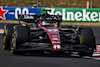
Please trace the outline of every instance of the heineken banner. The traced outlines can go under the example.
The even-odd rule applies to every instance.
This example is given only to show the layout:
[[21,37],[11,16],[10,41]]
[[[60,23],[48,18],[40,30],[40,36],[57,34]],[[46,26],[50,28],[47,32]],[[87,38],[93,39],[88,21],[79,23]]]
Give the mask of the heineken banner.
[[[100,22],[100,9],[95,8],[94,10],[94,8],[92,9],[78,8],[41,8],[44,9],[49,9],[53,11],[48,12],[49,14],[54,15],[62,15],[62,19],[63,21],[76,22]],[[41,10],[41,15],[43,13]]]
[[42,7],[44,8],[40,7],[18,7],[4,6],[0,6],[0,20],[17,20],[18,18],[18,14],[31,14],[38,15],[46,13],[45,12],[41,10],[44,9],[52,10],[48,12],[48,14],[53,15],[62,15],[62,20],[68,22],[66,21],[71,22],[100,22],[100,9],[98,8],[92,8],[88,9],[84,8],[48,8]]

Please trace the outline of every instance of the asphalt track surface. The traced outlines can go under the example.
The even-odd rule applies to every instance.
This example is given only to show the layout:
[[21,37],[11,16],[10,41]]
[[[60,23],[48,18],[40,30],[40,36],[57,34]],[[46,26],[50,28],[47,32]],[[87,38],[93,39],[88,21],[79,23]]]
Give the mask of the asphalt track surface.
[[[56,54],[49,55],[45,55],[40,53],[34,54],[35,53],[23,55],[14,55],[8,50],[4,50],[3,47],[3,36],[4,35],[0,34],[0,67],[100,67],[100,61],[90,58],[80,58],[79,56],[75,56],[67,54],[60,54],[56,55]],[[100,42],[99,43],[100,39],[99,40],[100,36],[100,30],[99,32],[100,27],[91,26],[91,27],[93,30],[97,40],[96,41],[98,45]],[[3,24],[0,23],[0,28],[3,29]]]

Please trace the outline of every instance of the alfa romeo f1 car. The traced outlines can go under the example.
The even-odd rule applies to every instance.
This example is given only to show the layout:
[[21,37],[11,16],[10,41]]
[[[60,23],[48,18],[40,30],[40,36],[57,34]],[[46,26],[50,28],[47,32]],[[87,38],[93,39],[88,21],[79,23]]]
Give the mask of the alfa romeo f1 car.
[[[47,14],[47,11],[49,10],[45,10],[46,12],[46,14],[40,15],[26,15],[28,14],[22,15],[24,14],[18,15],[19,24],[10,24],[4,25],[4,49],[7,50],[11,49],[11,52],[14,54],[18,53],[22,51],[38,51],[61,52],[70,51],[68,52],[72,51],[79,52],[77,53],[81,56],[92,56],[93,53],[96,48],[95,39],[95,37],[91,28],[83,26],[67,25],[61,25],[62,20],[62,16],[58,15],[51,15]],[[28,22],[25,24],[21,24],[20,21]]]

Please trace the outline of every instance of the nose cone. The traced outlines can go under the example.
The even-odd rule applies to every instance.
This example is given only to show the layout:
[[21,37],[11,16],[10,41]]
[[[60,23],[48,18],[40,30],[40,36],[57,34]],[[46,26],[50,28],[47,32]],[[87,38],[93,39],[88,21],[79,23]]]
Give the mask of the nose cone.
[[54,45],[53,48],[55,50],[60,50],[61,48],[61,46],[59,45]]

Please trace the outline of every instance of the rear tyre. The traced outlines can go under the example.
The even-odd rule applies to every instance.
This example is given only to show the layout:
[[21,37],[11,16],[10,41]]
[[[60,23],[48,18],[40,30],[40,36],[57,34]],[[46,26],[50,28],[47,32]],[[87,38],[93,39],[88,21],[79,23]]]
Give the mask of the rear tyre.
[[95,38],[93,32],[91,28],[84,28],[82,29],[81,29],[80,42],[80,44],[85,45],[87,50],[88,51],[83,51],[79,52],[80,57],[85,56],[92,56],[93,53],[95,48],[96,48],[95,42]]
[[20,47],[23,43],[28,42],[28,37],[29,39],[28,35],[29,35],[28,27],[20,25],[16,25],[14,31],[14,37],[12,41],[12,53],[15,54],[22,53],[17,51],[16,50],[20,48]]
[[11,24],[6,24],[8,25],[4,25],[4,37],[3,35],[4,39],[4,45],[3,46],[5,50],[10,50],[11,48],[11,39],[13,31],[13,26],[15,25]]

